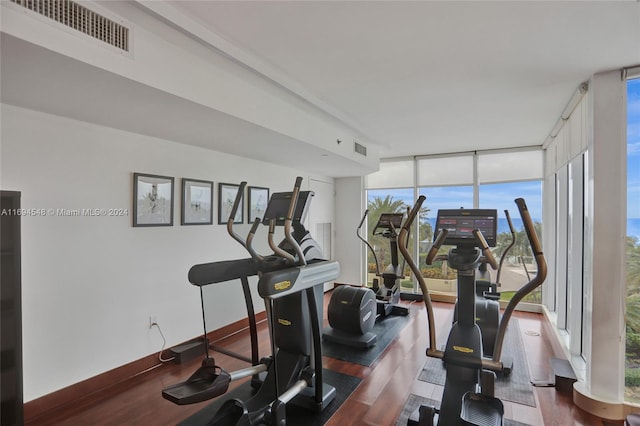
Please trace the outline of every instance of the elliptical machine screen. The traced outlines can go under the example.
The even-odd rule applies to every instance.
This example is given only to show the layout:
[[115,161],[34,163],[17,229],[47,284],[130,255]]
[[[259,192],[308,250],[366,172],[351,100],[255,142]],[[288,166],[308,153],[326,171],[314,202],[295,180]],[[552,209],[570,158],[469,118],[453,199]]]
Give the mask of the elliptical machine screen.
[[497,209],[446,209],[438,211],[436,223],[436,232],[434,236],[435,241],[441,229],[447,229],[448,233],[447,238],[442,245],[478,245],[473,232],[476,228],[481,231],[489,247],[496,247],[497,223]]
[[402,222],[404,215],[403,213],[382,213],[372,233],[374,235],[384,234],[387,231],[394,230],[398,233],[402,225]]
[[[292,192],[273,193],[270,199],[262,222],[264,225],[268,225],[271,219],[276,219],[276,226],[283,226],[287,216],[292,195]],[[315,195],[313,191],[300,191],[295,211],[292,219],[294,223],[297,222],[303,222],[307,214],[310,199]]]

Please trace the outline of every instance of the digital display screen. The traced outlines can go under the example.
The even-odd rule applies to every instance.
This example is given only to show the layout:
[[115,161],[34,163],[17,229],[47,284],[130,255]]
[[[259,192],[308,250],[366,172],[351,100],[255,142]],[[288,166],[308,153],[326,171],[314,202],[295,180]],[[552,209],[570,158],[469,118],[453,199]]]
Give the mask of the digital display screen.
[[[265,226],[269,224],[270,219],[276,219],[276,226],[283,226],[291,203],[292,192],[272,193],[262,222]],[[306,216],[309,204],[311,199],[315,194],[311,191],[300,191],[295,211],[292,220],[294,222],[303,222]]]
[[372,233],[375,235],[379,233],[378,230],[380,229],[384,230],[388,230],[395,229],[398,233],[402,225],[402,222],[404,215],[403,213],[382,213]]
[[497,225],[497,210],[493,209],[446,209],[444,210],[439,210],[436,222],[436,228],[434,236],[434,242],[437,237],[441,229],[447,229],[448,233],[447,237],[443,245],[478,245],[477,241],[472,232],[476,229],[481,231],[489,247],[496,247]]

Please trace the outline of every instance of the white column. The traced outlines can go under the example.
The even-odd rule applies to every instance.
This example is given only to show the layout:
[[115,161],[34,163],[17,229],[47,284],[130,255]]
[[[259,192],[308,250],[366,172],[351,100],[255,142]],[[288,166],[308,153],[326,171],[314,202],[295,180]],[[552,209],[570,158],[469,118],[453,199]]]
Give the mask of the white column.
[[[594,75],[590,85],[591,103],[588,166],[588,185],[585,209],[585,281],[586,303],[584,307],[585,324],[591,331],[590,345],[586,349],[588,362],[586,382],[577,386],[576,403],[580,404],[583,396],[594,400],[596,409],[591,411],[608,418],[621,418],[624,395],[624,351],[625,329],[624,322],[626,285],[625,270],[626,196],[626,104],[625,84],[618,70]],[[608,404],[597,404],[598,400]]]
[[356,237],[356,230],[364,212],[363,177],[346,177],[335,179],[336,196],[335,201],[335,222],[334,259],[340,263],[340,275],[336,282],[344,284],[366,285],[364,244]]

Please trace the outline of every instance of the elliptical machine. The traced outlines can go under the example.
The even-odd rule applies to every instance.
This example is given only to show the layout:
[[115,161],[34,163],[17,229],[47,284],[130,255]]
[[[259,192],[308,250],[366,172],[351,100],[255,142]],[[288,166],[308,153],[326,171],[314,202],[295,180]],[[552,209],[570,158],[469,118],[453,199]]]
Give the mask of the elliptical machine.
[[[498,290],[502,268],[509,252],[515,243],[516,233],[508,210],[504,210],[511,234],[511,241],[502,254],[498,265],[495,283],[491,278],[491,274],[488,269],[488,262],[482,261],[476,271],[476,321],[482,333],[483,355],[488,358],[492,356],[500,320],[500,294]],[[467,210],[476,217],[481,217],[485,215],[492,217],[491,222],[495,224],[496,222],[493,218],[496,214],[496,210],[486,209]],[[444,220],[448,217],[458,218],[463,217],[462,210],[439,210],[438,215]],[[507,377],[512,371],[513,361],[506,358],[502,360],[504,367],[502,374]],[[454,309],[453,324],[458,320],[458,305],[457,300]],[[494,247],[498,241],[487,239],[489,246]],[[436,256],[434,260],[446,260],[446,256]],[[496,230],[490,229],[490,235],[497,235]]]
[[424,296],[424,301],[427,313],[429,336],[427,356],[443,359],[446,369],[446,379],[440,408],[421,406],[411,416],[407,424],[420,426],[439,425],[453,426],[460,425],[499,426],[503,424],[504,409],[501,401],[494,397],[495,373],[505,369],[501,360],[502,347],[508,322],[517,304],[545,281],[547,269],[545,259],[525,202],[522,198],[515,199],[537,264],[537,275],[518,291],[508,303],[500,322],[491,359],[483,357],[482,333],[475,320],[476,301],[475,276],[477,268],[482,262],[488,262],[494,270],[498,267],[482,232],[495,232],[496,225],[487,217],[474,218],[470,226],[469,215],[456,218],[438,216],[436,227],[438,231],[436,240],[427,256],[428,265],[433,261],[441,244],[454,245],[447,256],[450,266],[458,270],[458,320],[452,327],[444,351],[437,349],[433,308],[428,289],[416,263],[404,245],[411,225],[415,219],[425,198],[421,195],[416,202],[399,235],[400,249],[412,271],[417,278]]
[[[372,331],[375,321],[393,315],[406,316],[409,312],[408,308],[398,305],[400,298],[400,281],[403,277],[404,263],[400,266],[399,261],[397,238],[404,217],[404,213],[382,213],[372,232],[373,236],[379,235],[389,239],[389,243],[391,258],[391,262],[381,274],[378,258],[372,246],[361,234],[362,227],[368,215],[368,208],[364,213],[356,232],[359,239],[369,248],[375,260],[376,272],[372,288],[343,285],[334,289],[327,309],[327,314],[329,325],[323,332],[323,338],[328,341],[361,349],[365,349],[375,344],[377,337]],[[381,277],[383,284],[379,285]]]
[[[398,240],[397,242],[398,233],[402,226],[402,222],[404,217],[404,213],[382,213],[372,232],[373,236],[379,235],[389,240],[389,245],[391,257],[391,262],[381,274],[380,269],[380,265],[376,253],[371,245],[361,234],[361,228],[368,214],[368,210],[366,210],[357,230],[357,236],[368,248],[374,257],[376,269],[376,278],[374,278],[372,288],[376,295],[377,307],[377,313],[382,316],[399,315],[404,316],[408,315],[408,308],[400,306],[398,306],[401,294],[400,287],[400,280],[404,278],[404,271],[405,261],[400,266],[399,261]],[[382,278],[382,287],[379,283],[380,278]]]
[[[165,388],[162,393],[164,398],[179,405],[198,403],[226,394],[231,381],[252,376],[257,390],[249,400],[229,399],[222,404],[209,424],[226,426],[286,425],[286,406],[290,403],[315,412],[321,412],[335,397],[336,389],[323,382],[320,327],[322,323],[323,284],[339,276],[339,263],[318,258],[319,250],[301,224],[311,193],[300,192],[302,178],[298,178],[292,192],[273,194],[266,211],[264,221],[269,224],[269,245],[275,252],[271,256],[260,256],[252,247],[253,238],[261,220],[256,219],[245,241],[233,231],[233,221],[247,182],[241,182],[227,226],[230,235],[246,248],[252,258],[195,265],[189,270],[189,279],[192,284],[199,286],[239,279],[245,284],[248,276],[258,275],[258,293],[264,299],[271,340],[271,356],[264,358],[250,367],[229,373],[217,365],[206,348],[206,357],[197,371],[184,382]],[[284,225],[285,241],[277,246],[273,240],[274,228],[279,224]],[[252,360],[258,357],[252,335]],[[257,379],[261,373],[267,373],[263,380]],[[296,236],[292,231],[296,222]]]

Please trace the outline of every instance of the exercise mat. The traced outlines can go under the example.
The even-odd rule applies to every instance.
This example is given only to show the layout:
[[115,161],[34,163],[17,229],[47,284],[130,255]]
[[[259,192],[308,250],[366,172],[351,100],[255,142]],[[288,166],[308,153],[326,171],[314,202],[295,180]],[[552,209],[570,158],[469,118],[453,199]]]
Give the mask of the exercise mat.
[[[512,318],[507,329],[503,345],[502,358],[509,358],[513,360],[513,365],[511,373],[508,377],[502,377],[498,376],[495,383],[495,396],[502,400],[509,401],[534,407],[536,406],[533,387],[530,380],[530,376],[522,337],[517,319]],[[419,380],[439,385],[444,385],[446,375],[442,360],[435,358],[428,358],[419,376]],[[445,340],[438,335],[438,346],[441,342],[444,348]]]
[[[410,416],[419,406],[424,405],[439,407],[440,403],[437,401],[425,398],[412,394],[410,394],[396,423],[396,426],[406,426],[408,420]],[[508,419],[504,419],[504,426],[530,426],[527,424]]]
[[371,366],[378,357],[395,339],[403,328],[408,324],[412,311],[409,309],[409,315],[405,316],[390,316],[377,321],[371,331],[377,336],[375,345],[369,348],[363,349],[356,348],[329,341],[323,341],[323,355],[332,358],[338,359],[365,366]]
[[[325,369],[323,369],[323,380],[327,383],[336,388],[336,397],[322,412],[318,413],[309,412],[294,406],[287,406],[287,424],[298,425],[320,426],[327,422],[330,418],[357,387],[362,382],[360,378],[355,377]],[[208,425],[214,415],[222,404],[229,399],[235,398],[246,400],[251,397],[254,392],[248,381],[235,389],[222,396],[198,412],[189,417],[180,423],[179,426],[199,426]]]

